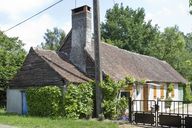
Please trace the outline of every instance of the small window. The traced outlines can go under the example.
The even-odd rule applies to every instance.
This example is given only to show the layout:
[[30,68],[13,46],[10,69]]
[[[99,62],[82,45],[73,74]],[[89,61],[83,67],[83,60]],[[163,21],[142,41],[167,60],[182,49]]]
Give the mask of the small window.
[[126,97],[126,98],[130,97],[130,93],[128,92],[120,92],[120,97]]

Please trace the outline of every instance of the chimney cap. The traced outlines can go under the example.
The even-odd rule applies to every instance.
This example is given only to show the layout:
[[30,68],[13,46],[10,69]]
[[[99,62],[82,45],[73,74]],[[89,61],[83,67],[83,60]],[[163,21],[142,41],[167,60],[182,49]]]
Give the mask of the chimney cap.
[[73,14],[83,12],[89,12],[91,8],[92,7],[87,6],[89,5],[85,5],[74,9],[72,9],[72,12]]

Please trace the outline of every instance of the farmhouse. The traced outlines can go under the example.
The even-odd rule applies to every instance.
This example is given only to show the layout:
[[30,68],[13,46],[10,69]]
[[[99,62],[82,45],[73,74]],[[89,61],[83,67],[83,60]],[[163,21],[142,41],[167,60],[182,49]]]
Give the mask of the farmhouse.
[[[94,59],[94,44],[92,38],[91,20],[92,20],[91,14],[90,7],[86,6],[81,6],[83,7],[76,8],[72,10],[72,28],[71,30],[63,41],[62,45],[57,53],[54,51],[38,49],[31,48],[21,68],[10,84],[10,86],[7,90],[7,111],[9,112],[24,113],[26,106],[25,89],[29,87],[38,87],[48,85],[56,85],[65,89],[67,83],[80,83],[89,81],[94,79],[95,68]],[[101,46],[101,56],[102,74],[104,78],[108,74],[113,80],[117,81],[122,79],[128,76],[133,76],[137,81],[146,80],[146,85],[134,85],[130,88],[122,89],[122,93],[127,93],[125,94],[130,95],[135,99],[141,99],[145,100],[161,98],[159,99],[165,99],[167,88],[170,83],[174,84],[174,89],[172,93],[172,98],[176,100],[182,100],[183,94],[183,88],[178,84],[187,82],[177,71],[170,66],[167,62],[156,59],[156,58],[127,51],[108,44],[102,41]],[[148,108],[148,104],[144,104],[143,107]]]

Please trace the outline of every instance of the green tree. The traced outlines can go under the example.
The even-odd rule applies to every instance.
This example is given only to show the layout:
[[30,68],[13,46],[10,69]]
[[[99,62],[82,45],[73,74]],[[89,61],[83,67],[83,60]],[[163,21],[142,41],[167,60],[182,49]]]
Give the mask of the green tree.
[[[150,54],[157,57],[157,58],[168,61],[171,65],[174,65],[179,56],[178,55],[182,54],[184,52],[185,48],[185,40],[183,35],[184,34],[180,32],[178,27],[176,25],[175,27],[171,27],[165,28],[164,32],[161,33],[160,36],[158,43],[155,42],[153,45],[152,50]],[[160,52],[155,52],[158,51]]]
[[0,33],[0,87],[6,88],[8,85],[9,80],[11,80],[16,73],[18,69],[19,69],[23,62],[25,58],[26,53],[24,49],[23,48],[24,44],[17,38],[12,38],[7,36],[1,32]]
[[65,37],[65,32],[61,29],[57,29],[59,28],[55,27],[54,26],[53,31],[49,29],[47,29],[45,34],[44,36],[45,42],[43,42],[42,41],[41,46],[43,49],[54,50],[58,50],[61,44],[61,42]]
[[158,28],[157,26],[154,27],[151,25],[151,21],[146,22],[145,19],[145,13],[143,8],[139,8],[136,10],[134,10],[128,7],[123,7],[122,3],[121,5],[115,4],[113,8],[106,11],[106,22],[101,24],[101,30],[102,38],[108,43],[110,43],[119,47],[120,48],[135,52],[137,52],[143,54],[149,54],[149,49],[151,45],[152,44],[158,40],[159,33]]
[[186,43],[186,49],[190,52],[192,52],[192,33],[188,33],[188,35],[187,33],[185,37]]
[[186,75],[188,79],[188,80],[192,81],[192,33],[188,33],[188,35],[187,33],[185,37],[186,45],[186,51],[185,56],[186,54],[186,59],[185,63],[187,65],[185,67],[189,68],[188,69],[185,73],[187,73],[187,75]]
[[161,33],[159,39],[158,43],[154,43],[153,46],[149,47],[151,48],[150,55],[160,59],[166,61],[171,65],[186,78],[191,79],[192,73],[192,69],[191,62],[192,58],[191,54],[186,48],[186,43],[184,34],[181,32],[177,26],[173,26],[175,27],[171,27],[165,28],[164,32]]

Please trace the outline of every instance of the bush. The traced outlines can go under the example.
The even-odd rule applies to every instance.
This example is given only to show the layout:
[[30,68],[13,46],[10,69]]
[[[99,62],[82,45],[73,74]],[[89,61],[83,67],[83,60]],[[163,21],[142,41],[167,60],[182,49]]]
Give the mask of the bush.
[[114,100],[103,100],[102,105],[104,117],[110,119],[114,119],[116,116],[116,102],[117,104],[116,99],[112,99]]
[[[90,83],[86,83],[78,85],[74,85],[72,84],[68,85],[67,92],[65,93],[63,98],[62,95],[61,91],[58,87],[54,86],[49,86],[38,88],[31,88],[27,89],[27,97],[28,111],[29,115],[36,116],[62,116],[64,115],[64,113],[67,118],[88,118],[91,116],[93,109],[93,99],[92,101],[93,93],[92,84]],[[64,98],[64,101],[61,100]]]
[[172,100],[172,98],[171,97],[167,97],[165,100],[165,108],[171,108]]
[[58,116],[62,113],[60,108],[61,106],[61,101],[62,97],[61,92],[59,88],[55,86],[45,86],[47,87],[35,88],[31,88],[27,89],[26,93],[27,95],[27,99],[28,111],[29,115],[36,116]]
[[128,99],[124,97],[123,97],[119,99],[117,103],[117,116],[119,117],[123,115],[121,114],[125,114],[125,110],[128,109]]
[[[113,119],[118,116],[120,111],[123,111],[120,109],[124,109],[117,105],[121,102],[117,99],[118,92],[119,94],[120,88],[121,90],[124,85],[125,87],[125,81],[116,82],[112,80],[109,76],[106,76],[106,79],[102,82],[100,86],[103,93],[103,101],[102,103],[103,113],[105,117],[105,118],[112,119]],[[127,103],[128,105],[128,102]]]
[[75,119],[82,118],[88,118],[92,115],[93,107],[93,93],[92,84],[90,83],[84,83],[79,85],[69,84],[66,92],[64,98],[65,109],[65,113],[67,118],[77,118]]
[[168,93],[172,92],[174,89],[174,87],[172,83],[170,84],[169,85],[167,89]]
[[192,103],[192,98],[191,91],[190,84],[187,84],[184,89],[184,102],[187,103]]

